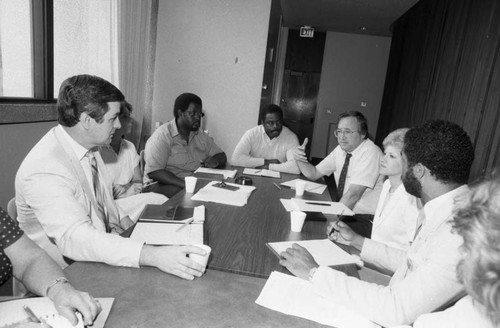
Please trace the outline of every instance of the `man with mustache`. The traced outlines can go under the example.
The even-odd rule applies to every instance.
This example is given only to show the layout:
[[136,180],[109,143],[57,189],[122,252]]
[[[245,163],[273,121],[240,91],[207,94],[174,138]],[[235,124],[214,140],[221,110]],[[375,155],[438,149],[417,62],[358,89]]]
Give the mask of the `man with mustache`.
[[243,136],[234,151],[231,160],[232,165],[252,168],[256,167],[268,169],[275,171],[297,174],[300,173],[293,156],[293,151],[299,144],[297,136],[289,129],[283,125],[283,111],[278,105],[270,104],[263,109],[260,116],[261,124],[247,131]]
[[57,105],[59,125],[51,129],[33,148],[26,157],[18,170],[15,183],[18,218],[20,226],[30,238],[38,244],[63,268],[74,261],[104,262],[111,265],[132,267],[151,266],[189,280],[200,277],[204,268],[188,257],[189,253],[206,254],[203,250],[194,246],[157,246],[149,245],[118,235],[133,224],[115,203],[111,189],[111,182],[97,147],[109,144],[116,129],[120,128],[119,114],[125,100],[120,90],[104,79],[88,75],[78,75],[67,79],[61,84]]
[[148,140],[145,147],[145,166],[144,179],[147,184],[158,182],[147,187],[144,191],[151,191],[163,194],[170,198],[185,187],[184,177],[191,175],[202,165],[209,168],[214,168],[224,166],[227,159],[225,154],[208,134],[201,129],[202,107],[202,99],[196,95],[191,93],[183,93],[176,98],[174,105],[174,119],[164,124],[157,129]]
[[[349,307],[369,319],[382,326],[392,326],[412,323],[420,315],[442,309],[464,295],[464,289],[457,278],[455,269],[460,259],[459,247],[462,243],[462,238],[452,232],[451,222],[456,204],[468,191],[467,182],[474,155],[472,143],[466,132],[458,125],[445,121],[431,121],[410,129],[405,136],[403,152],[403,183],[407,192],[422,199],[424,206],[419,218],[415,237],[409,249],[405,251],[366,239],[362,243],[361,260],[393,273],[388,287],[362,281],[330,268],[319,266],[307,250],[296,244],[282,253],[281,264],[298,277],[310,280],[315,291],[329,299]],[[345,227],[344,222],[337,222],[333,227],[342,234]]]

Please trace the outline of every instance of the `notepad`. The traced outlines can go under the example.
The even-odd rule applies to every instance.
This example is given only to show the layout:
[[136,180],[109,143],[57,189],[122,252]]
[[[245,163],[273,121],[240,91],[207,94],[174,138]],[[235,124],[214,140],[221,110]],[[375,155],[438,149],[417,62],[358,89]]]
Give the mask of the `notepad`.
[[216,169],[200,167],[193,173],[198,174],[198,173],[205,174],[222,174],[224,177],[224,179],[233,178],[234,178],[237,172],[237,170],[230,170]]
[[321,324],[332,326],[339,328],[378,328],[381,327],[363,317],[358,313],[341,304],[333,302],[314,292],[311,282],[289,275],[275,271],[272,272],[255,303],[261,306],[283,313],[303,318],[317,322]]
[[246,168],[243,170],[243,174],[259,176],[265,177],[278,178],[278,179],[281,178],[280,172],[270,170],[266,169],[258,169]]
[[305,191],[318,194],[322,194],[325,190],[327,186],[326,185],[317,183],[310,181],[299,179],[296,179],[292,180],[281,183],[282,186],[288,187],[295,190],[295,186],[296,182],[302,180],[302,181],[306,181]]
[[[161,222],[174,222],[183,221],[192,218],[194,215],[194,207],[172,206],[168,206],[151,204],[147,204],[144,208],[139,217],[139,221],[144,222],[144,221]],[[195,220],[199,220],[203,219],[203,215],[200,211],[195,218]]]
[[199,201],[212,202],[229,205],[238,206],[243,206],[247,204],[248,199],[250,195],[256,188],[253,186],[238,185],[234,184],[226,183],[227,185],[239,187],[239,190],[229,190],[227,189],[214,187],[213,185],[219,182],[212,181],[204,187],[191,197],[191,200]]
[[327,239],[323,239],[319,240],[290,241],[276,242],[271,242],[266,244],[277,256],[291,247],[295,243],[305,248],[310,252],[314,259],[319,265],[330,266],[337,265],[354,264],[359,263],[359,258],[351,255],[329,240]]

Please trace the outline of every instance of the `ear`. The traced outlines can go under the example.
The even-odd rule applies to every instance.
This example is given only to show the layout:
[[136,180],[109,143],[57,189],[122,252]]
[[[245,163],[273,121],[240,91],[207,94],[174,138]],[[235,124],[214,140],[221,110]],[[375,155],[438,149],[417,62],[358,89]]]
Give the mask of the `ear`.
[[80,120],[79,120],[82,125],[84,129],[88,130],[90,126],[92,120],[93,120],[86,112],[82,112],[80,115]]
[[416,178],[420,180],[421,179],[422,179],[425,174],[427,169],[423,164],[419,163],[418,163],[411,169],[413,169],[413,173]]
[[178,118],[179,117],[181,117],[184,112],[180,109],[177,109]]

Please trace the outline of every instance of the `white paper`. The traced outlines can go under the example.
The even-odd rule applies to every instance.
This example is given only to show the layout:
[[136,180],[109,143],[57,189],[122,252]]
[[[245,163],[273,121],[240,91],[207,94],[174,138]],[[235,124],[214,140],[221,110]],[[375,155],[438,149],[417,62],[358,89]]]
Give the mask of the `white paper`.
[[285,210],[289,212],[294,210],[298,210],[298,206],[294,203],[293,203],[291,199],[280,199],[281,202],[285,209]]
[[301,180],[306,182],[305,190],[312,193],[321,194],[324,192],[327,186],[323,184],[316,183],[314,182],[301,179],[295,179],[285,182],[281,183],[281,185],[295,189],[295,185],[297,181]]
[[237,170],[230,170],[216,169],[200,167],[193,173],[201,173],[216,174],[220,174],[224,175],[224,179],[233,178],[234,178],[237,172]]
[[[23,309],[23,306],[28,306],[37,316],[48,320],[48,324],[52,324],[53,328],[61,328],[65,327],[64,322],[66,321],[61,321],[53,302],[48,297],[37,297],[35,298],[24,298],[0,303],[0,327],[27,319],[27,316]],[[113,304],[114,298],[95,298],[100,302],[102,309],[91,328],[103,328]],[[83,322],[79,323],[76,327],[83,327]],[[68,320],[69,327],[71,325]]]
[[258,169],[246,168],[243,170],[243,174],[261,176],[266,177],[279,178],[277,179],[281,178],[280,172],[270,170],[266,169]]
[[203,223],[194,223],[186,224],[182,229],[178,230],[184,223],[158,222],[138,222],[136,225],[130,237],[132,239],[153,245],[190,245],[203,244]]
[[287,314],[292,315],[339,328],[376,328],[381,327],[364,318],[354,311],[340,304],[332,302],[315,293],[310,282],[293,276],[274,271],[271,274],[255,303],[273,310]]
[[[326,214],[345,215],[349,216],[353,216],[355,213],[342,203],[340,202],[332,202],[324,201],[308,200],[296,198],[292,198],[292,209],[307,212],[320,212]],[[323,205],[315,205],[317,204],[325,204]]]
[[318,240],[289,241],[277,242],[271,242],[267,244],[275,250],[278,255],[290,248],[295,243],[307,249],[317,263],[323,266],[328,266],[350,264],[355,264],[359,263],[359,257],[352,256],[328,239],[322,239]]
[[212,202],[236,206],[242,206],[246,205],[249,197],[252,191],[256,189],[255,187],[228,183],[225,184],[232,186],[235,186],[239,188],[238,190],[231,190],[215,187],[213,185],[220,182],[212,181],[204,187],[191,197],[191,200],[199,201]]

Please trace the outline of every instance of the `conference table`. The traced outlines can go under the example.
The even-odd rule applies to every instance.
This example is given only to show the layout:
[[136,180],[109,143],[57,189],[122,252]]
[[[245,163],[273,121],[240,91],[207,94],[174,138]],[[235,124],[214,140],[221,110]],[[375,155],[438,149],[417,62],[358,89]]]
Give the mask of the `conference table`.
[[[318,323],[274,311],[254,304],[268,277],[274,270],[290,274],[287,269],[279,265],[279,258],[265,244],[269,242],[320,239],[326,238],[326,225],[331,216],[309,212],[301,232],[292,232],[290,228],[290,215],[279,200],[296,197],[294,190],[283,186],[279,189],[274,185],[300,177],[296,175],[281,173],[281,179],[251,176],[253,184],[256,188],[249,197],[247,205],[241,207],[191,200],[192,194],[188,194],[183,190],[164,203],[165,208],[176,205],[187,206],[205,205],[204,242],[212,248],[206,273],[193,281],[187,281],[152,268],[134,268],[114,267],[99,263],[76,262],[64,270],[75,287],[89,292],[95,297],[114,297],[115,301],[105,327],[304,327],[324,327]],[[322,194],[305,192],[302,198],[312,200],[331,200],[326,188]],[[358,276],[355,264],[334,267],[352,276]],[[195,193],[210,181],[203,179],[198,179]],[[238,174],[243,170],[239,167]]]

